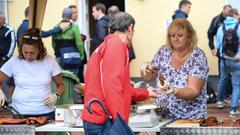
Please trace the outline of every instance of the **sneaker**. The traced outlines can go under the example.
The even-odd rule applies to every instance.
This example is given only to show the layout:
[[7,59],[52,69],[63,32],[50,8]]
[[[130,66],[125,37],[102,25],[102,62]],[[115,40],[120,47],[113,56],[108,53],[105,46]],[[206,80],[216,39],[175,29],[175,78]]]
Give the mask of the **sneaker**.
[[231,110],[229,116],[230,117],[239,117],[240,116],[240,112],[238,110],[234,111],[235,110]]
[[217,104],[217,108],[221,109],[224,108],[224,102],[220,101],[218,101]]

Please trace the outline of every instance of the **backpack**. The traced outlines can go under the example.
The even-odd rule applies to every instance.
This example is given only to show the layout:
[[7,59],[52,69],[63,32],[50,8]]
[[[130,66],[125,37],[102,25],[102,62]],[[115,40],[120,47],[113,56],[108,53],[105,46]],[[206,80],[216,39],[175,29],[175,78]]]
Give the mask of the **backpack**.
[[239,46],[239,38],[237,32],[237,28],[238,30],[239,23],[238,23],[233,27],[235,28],[231,28],[227,30],[226,29],[224,24],[223,27],[223,38],[222,43],[223,47],[222,45],[223,54],[228,56],[230,57],[234,57],[236,54],[238,50]]

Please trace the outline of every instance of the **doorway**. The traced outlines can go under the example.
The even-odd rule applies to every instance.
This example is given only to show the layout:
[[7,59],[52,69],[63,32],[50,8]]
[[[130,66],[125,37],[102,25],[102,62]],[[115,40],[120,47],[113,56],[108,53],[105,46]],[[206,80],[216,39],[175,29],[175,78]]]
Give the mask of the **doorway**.
[[96,20],[94,20],[94,17],[93,19],[91,12],[92,14],[92,7],[97,3],[103,3],[106,7],[106,11],[110,6],[115,5],[119,7],[120,11],[125,11],[125,0],[88,0],[88,6],[89,24],[90,44],[92,46],[93,37],[95,29]]

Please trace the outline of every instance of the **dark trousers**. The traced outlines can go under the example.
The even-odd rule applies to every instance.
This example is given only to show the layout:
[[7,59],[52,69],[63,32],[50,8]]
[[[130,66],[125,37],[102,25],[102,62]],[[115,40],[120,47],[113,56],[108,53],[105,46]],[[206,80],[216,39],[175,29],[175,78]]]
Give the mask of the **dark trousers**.
[[83,75],[84,69],[84,64],[83,64],[79,66],[79,70],[78,75],[79,81],[82,83],[84,83],[84,73]]
[[106,125],[102,124],[95,124],[88,122],[84,120],[83,119],[84,134],[87,135],[102,135],[102,134],[104,131],[104,126]]

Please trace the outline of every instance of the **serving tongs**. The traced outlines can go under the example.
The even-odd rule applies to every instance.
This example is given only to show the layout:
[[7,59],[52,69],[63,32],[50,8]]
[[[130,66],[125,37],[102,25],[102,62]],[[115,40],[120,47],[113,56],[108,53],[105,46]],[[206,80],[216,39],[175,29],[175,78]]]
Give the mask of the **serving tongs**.
[[14,118],[23,118],[25,117],[14,108],[12,106],[11,102],[5,102],[4,106],[3,107],[3,108],[11,111],[13,115]]

